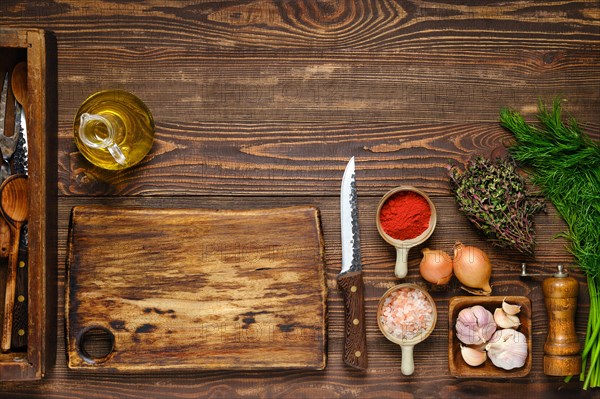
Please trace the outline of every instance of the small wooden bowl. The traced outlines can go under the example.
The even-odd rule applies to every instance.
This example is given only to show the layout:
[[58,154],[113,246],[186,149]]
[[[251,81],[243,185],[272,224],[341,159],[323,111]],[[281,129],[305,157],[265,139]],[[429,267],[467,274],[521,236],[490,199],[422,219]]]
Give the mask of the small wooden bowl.
[[[427,240],[431,235],[435,229],[437,218],[437,214],[436,209],[433,203],[426,193],[416,188],[409,186],[401,186],[391,190],[383,196],[379,203],[376,216],[376,225],[379,233],[384,240],[395,247],[397,255],[396,259],[395,272],[396,277],[401,278],[406,277],[407,273],[408,253],[411,248],[420,244]],[[388,235],[383,229],[380,222],[380,214],[382,207],[389,198],[402,191],[411,191],[416,193],[426,199],[431,210],[431,214],[428,228],[417,237],[407,240],[398,240]]]
[[[505,296],[476,297],[460,296],[451,298],[449,304],[449,335],[448,346],[449,364],[450,374],[458,378],[472,377],[489,378],[506,378],[523,377],[529,374],[532,366],[532,333],[531,328],[532,324],[531,319],[532,312],[530,299],[523,296]],[[524,334],[527,340],[528,348],[528,352],[527,359],[524,366],[520,368],[509,370],[505,370],[495,366],[488,358],[482,365],[474,367],[466,364],[462,357],[460,349],[460,342],[456,336],[455,324],[459,313],[463,309],[477,305],[482,306],[493,314],[495,309],[501,307],[503,299],[509,303],[521,306],[521,311],[517,314],[520,320],[521,324],[516,330]]]
[[[413,349],[415,345],[423,341],[431,334],[435,327],[437,322],[437,310],[436,305],[433,299],[427,291],[417,285],[409,283],[405,283],[403,284],[399,284],[386,291],[380,299],[377,311],[377,324],[380,330],[385,337],[392,342],[398,344],[401,348],[402,354],[401,371],[403,375],[409,375],[413,374],[414,370]],[[381,321],[381,316],[383,311],[385,299],[393,292],[402,288],[408,288],[417,290],[422,292],[431,304],[433,309],[432,315],[433,317],[433,322],[429,330],[415,338],[411,340],[406,340],[395,337],[387,332]]]

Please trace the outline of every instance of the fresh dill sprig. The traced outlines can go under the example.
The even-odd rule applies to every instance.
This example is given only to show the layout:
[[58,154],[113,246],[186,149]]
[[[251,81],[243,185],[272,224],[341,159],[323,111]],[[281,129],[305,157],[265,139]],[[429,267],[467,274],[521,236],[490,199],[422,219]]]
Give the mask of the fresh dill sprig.
[[540,100],[538,118],[541,126],[529,125],[519,113],[508,109],[503,109],[500,114],[501,124],[513,133],[518,142],[509,150],[516,161],[533,169],[533,182],[540,187],[545,195],[554,205],[568,226],[568,231],[562,234],[570,243],[569,249],[575,257],[580,268],[587,275],[590,298],[590,311],[585,345],[582,355],[583,361],[581,379],[584,383],[584,389],[600,386],[600,195],[600,143],[583,133],[573,117],[565,124],[561,114],[561,102],[557,99],[550,110]]

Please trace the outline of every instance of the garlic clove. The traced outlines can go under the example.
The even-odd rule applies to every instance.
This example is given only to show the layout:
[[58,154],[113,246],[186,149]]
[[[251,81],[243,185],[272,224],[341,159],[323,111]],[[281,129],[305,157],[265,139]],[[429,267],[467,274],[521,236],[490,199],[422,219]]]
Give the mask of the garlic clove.
[[466,308],[460,311],[455,324],[456,334],[457,338],[463,343],[469,345],[476,345],[486,343],[492,336],[496,329],[496,325],[492,313],[480,305],[477,305],[472,307]]
[[495,366],[508,370],[521,367],[526,363],[528,352],[528,345],[525,335],[513,329],[504,329],[496,331],[486,346],[487,355]]
[[520,321],[518,317],[519,316],[506,314],[506,312],[501,308],[497,308],[494,313],[493,318],[498,327],[506,329],[507,328],[518,328],[520,325]]
[[471,308],[474,315],[477,320],[477,324],[479,328],[477,332],[480,336],[483,343],[487,342],[489,340],[496,330],[497,326],[494,320],[491,312],[486,309],[483,306],[477,305]]
[[475,367],[480,365],[484,363],[487,358],[486,352],[482,351],[466,346],[460,345],[461,355],[464,361],[469,365]]
[[521,308],[521,306],[507,303],[504,298],[502,304],[502,308],[507,315],[515,315],[519,313]]

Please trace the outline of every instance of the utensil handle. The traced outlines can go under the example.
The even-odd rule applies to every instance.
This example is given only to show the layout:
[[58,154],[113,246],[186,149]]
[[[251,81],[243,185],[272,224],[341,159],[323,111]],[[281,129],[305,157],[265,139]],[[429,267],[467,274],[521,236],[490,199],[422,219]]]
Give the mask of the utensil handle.
[[414,366],[413,351],[414,345],[401,345],[402,356],[401,371],[403,375],[412,375],[414,371]]
[[349,366],[359,369],[367,369],[368,363],[366,337],[366,332],[364,320],[364,285],[362,276],[362,272],[350,272],[340,275],[337,280],[338,286],[341,290],[343,295],[345,312],[344,361]]
[[410,248],[402,246],[398,246],[400,247],[396,247],[397,253],[395,269],[395,274],[397,278],[402,278],[406,277],[407,273],[408,263],[408,253]]
[[11,229],[13,233],[13,238],[11,244],[11,248],[8,259],[8,271],[5,295],[4,317],[3,318],[2,335],[1,348],[3,352],[9,351],[11,346],[12,330],[14,304],[16,285],[17,264],[20,236],[20,230],[21,224],[17,223],[15,227]]
[[0,217],[0,257],[8,257],[10,250],[11,240],[11,229],[8,223],[4,218]]
[[15,298],[13,316],[13,322],[11,346],[13,350],[24,348],[27,344],[28,318],[28,281],[28,257],[27,248],[20,247],[18,257]]

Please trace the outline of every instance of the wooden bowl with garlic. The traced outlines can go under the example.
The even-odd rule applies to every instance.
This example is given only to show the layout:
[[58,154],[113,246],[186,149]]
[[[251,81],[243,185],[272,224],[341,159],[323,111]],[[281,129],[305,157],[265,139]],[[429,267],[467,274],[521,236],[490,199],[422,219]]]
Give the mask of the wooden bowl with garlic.
[[449,335],[448,348],[450,374],[458,378],[506,378],[523,377],[529,374],[532,366],[532,330],[531,303],[530,299],[524,296],[499,296],[481,297],[460,296],[451,298],[449,305]]

